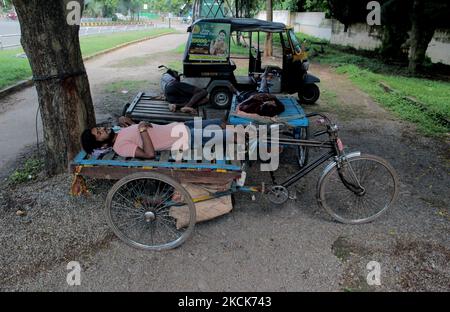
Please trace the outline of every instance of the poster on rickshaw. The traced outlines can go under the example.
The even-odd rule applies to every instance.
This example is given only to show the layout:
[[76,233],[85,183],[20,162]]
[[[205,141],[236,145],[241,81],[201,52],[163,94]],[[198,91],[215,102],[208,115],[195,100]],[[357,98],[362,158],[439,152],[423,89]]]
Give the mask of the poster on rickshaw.
[[198,23],[193,27],[192,32],[191,40],[189,48],[189,60],[202,61],[227,61],[229,54],[230,35],[231,25],[226,23],[210,23],[205,22],[201,23]]

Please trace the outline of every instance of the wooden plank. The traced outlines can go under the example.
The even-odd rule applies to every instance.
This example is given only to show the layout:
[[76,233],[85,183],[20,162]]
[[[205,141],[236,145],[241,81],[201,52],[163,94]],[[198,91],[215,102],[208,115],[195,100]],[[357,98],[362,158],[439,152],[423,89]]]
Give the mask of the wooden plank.
[[138,168],[143,167],[153,167],[169,169],[188,169],[203,170],[208,169],[212,170],[217,169],[223,169],[235,171],[239,171],[242,169],[239,167],[228,165],[220,165],[209,163],[197,163],[194,159],[186,162],[159,162],[154,160],[126,161],[124,157],[117,156],[115,160],[83,160],[73,165],[103,166],[126,167],[134,167]]
[[[214,184],[224,184],[239,178],[241,174],[240,172],[234,172],[230,171],[226,172],[222,172],[201,170],[194,171],[165,169],[157,168],[150,169],[138,168],[114,167],[100,167],[82,167],[80,174],[83,176],[92,178],[117,180],[134,173],[139,172],[158,172],[172,177],[182,182],[191,183]],[[71,165],[71,172],[74,172],[76,166]]]

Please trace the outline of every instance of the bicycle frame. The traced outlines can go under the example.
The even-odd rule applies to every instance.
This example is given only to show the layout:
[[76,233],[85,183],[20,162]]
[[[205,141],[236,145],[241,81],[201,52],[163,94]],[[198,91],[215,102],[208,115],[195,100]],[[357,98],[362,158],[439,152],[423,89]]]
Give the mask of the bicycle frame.
[[[327,130],[317,132],[314,136],[319,136],[323,134],[328,134],[329,137],[327,141],[294,139],[288,138],[280,138],[276,141],[269,138],[262,142],[268,144],[275,144],[291,146],[302,146],[328,149],[329,151],[321,155],[315,160],[304,167],[281,183],[279,185],[287,188],[299,181],[303,177],[325,162],[332,158],[337,161],[344,155],[342,143],[337,134],[338,131],[336,126],[332,126],[330,121],[326,116],[319,113],[306,114],[307,117],[319,116],[325,119],[327,128]],[[230,195],[237,192],[265,192],[264,186],[240,186],[234,183],[230,190],[214,193],[208,196],[203,196],[199,198],[193,198],[193,202],[200,202],[219,197]],[[346,180],[344,176],[340,174],[340,176],[344,185],[355,193],[364,192],[364,190],[359,183],[356,185]]]

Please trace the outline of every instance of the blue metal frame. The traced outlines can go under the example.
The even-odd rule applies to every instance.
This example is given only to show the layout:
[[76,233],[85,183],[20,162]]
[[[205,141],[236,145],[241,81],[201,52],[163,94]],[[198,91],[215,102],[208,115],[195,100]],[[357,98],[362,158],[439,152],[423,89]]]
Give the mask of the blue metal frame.
[[74,165],[97,166],[109,166],[132,167],[153,167],[158,168],[181,169],[205,169],[218,170],[241,171],[241,167],[236,165],[226,164],[224,160],[217,160],[217,163],[204,163],[206,162],[198,163],[193,161],[191,162],[163,162],[148,160],[127,160],[107,160],[89,159],[85,159],[86,155],[87,155],[85,151],[81,151],[75,158],[73,162]]

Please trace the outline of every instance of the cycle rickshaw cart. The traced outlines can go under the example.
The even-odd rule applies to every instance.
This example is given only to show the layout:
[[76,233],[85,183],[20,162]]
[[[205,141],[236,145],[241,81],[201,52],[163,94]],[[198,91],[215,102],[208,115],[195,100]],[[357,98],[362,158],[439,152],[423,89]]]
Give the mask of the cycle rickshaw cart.
[[[118,180],[109,191],[105,205],[105,213],[109,226],[120,239],[132,247],[148,250],[162,250],[174,248],[182,244],[193,232],[196,221],[196,203],[240,192],[261,192],[274,204],[281,204],[289,199],[289,187],[323,163],[329,161],[317,183],[317,201],[336,221],[353,224],[358,224],[372,221],[381,215],[392,206],[398,195],[399,186],[398,177],[393,167],[385,160],[379,157],[358,152],[344,153],[343,145],[338,135],[338,128],[324,114],[310,113],[307,118],[317,118],[324,127],[315,132],[313,138],[327,137],[324,139],[311,139],[305,140],[281,136],[273,141],[269,135],[264,143],[324,148],[325,152],[279,184],[269,185],[246,186],[242,183],[245,176],[245,161],[227,160],[172,160],[169,151],[159,153],[154,161],[120,157],[113,152],[97,158],[81,152],[71,164],[71,170],[75,175],[75,181],[87,177]],[[226,183],[229,187],[221,191],[212,192],[207,195],[193,198],[181,183],[212,183]],[[177,221],[182,217],[187,221],[183,226],[179,226]]]

